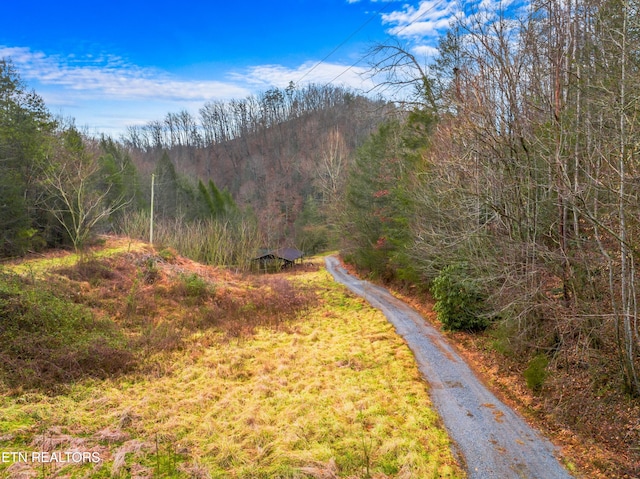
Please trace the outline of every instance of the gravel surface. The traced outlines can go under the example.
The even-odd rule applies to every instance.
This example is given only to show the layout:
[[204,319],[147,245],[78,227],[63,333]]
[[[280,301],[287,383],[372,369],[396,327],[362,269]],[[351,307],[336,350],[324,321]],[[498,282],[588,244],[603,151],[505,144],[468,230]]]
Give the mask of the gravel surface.
[[557,451],[555,447],[494,395],[479,381],[465,362],[446,341],[439,331],[430,325],[412,308],[390,294],[386,289],[350,276],[333,255],[326,258],[326,267],[336,280],[383,312],[412,350],[419,368],[430,387],[430,395],[455,446],[455,453],[466,467],[469,478],[478,479],[538,478],[543,479],[568,478],[572,477],[560,464],[554,455]]

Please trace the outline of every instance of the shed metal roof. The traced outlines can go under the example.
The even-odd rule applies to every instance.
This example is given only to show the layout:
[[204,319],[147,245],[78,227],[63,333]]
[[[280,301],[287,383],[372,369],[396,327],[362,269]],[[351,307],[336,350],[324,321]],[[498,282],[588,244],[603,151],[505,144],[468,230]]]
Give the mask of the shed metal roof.
[[296,248],[280,248],[278,249],[269,251],[262,254],[254,259],[261,259],[270,257],[292,262],[302,257],[303,257],[304,253]]
[[273,250],[273,254],[282,259],[289,261],[294,261],[302,257],[304,253],[295,248],[281,248],[274,251]]

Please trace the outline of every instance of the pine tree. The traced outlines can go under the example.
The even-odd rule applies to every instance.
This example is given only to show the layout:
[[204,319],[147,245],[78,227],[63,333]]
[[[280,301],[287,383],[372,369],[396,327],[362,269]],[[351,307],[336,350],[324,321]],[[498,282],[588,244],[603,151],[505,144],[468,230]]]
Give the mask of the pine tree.
[[22,254],[27,250],[44,244],[45,240],[44,231],[47,225],[47,217],[37,210],[35,204],[38,195],[37,184],[38,170],[46,159],[47,144],[55,126],[43,101],[35,92],[28,90],[10,61],[0,58],[0,255],[9,255]]

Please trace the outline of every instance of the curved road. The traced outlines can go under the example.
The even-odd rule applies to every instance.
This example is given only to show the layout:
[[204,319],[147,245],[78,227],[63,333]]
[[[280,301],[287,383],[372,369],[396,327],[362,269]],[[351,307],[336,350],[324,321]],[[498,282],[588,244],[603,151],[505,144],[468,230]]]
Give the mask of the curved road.
[[552,444],[529,426],[516,414],[487,389],[439,332],[431,326],[413,309],[393,296],[385,289],[349,275],[334,255],[325,259],[327,269],[336,280],[383,312],[412,350],[421,373],[430,385],[430,395],[450,436],[457,446],[456,453],[463,458],[470,479],[538,478],[543,479],[572,478],[555,457],[556,450]]

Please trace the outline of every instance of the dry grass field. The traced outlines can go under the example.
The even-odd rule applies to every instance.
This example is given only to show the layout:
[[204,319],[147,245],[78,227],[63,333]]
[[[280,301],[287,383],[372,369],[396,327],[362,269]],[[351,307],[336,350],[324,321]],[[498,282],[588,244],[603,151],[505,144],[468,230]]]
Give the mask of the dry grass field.
[[332,282],[319,260],[295,271],[270,275],[241,275],[191,262],[170,251],[113,239],[79,262],[56,255],[4,266],[0,281],[0,309],[6,325],[0,331],[0,477],[15,478],[162,478],[431,478],[464,476],[450,452],[449,440],[430,404],[427,385],[421,380],[410,351],[380,313]]

